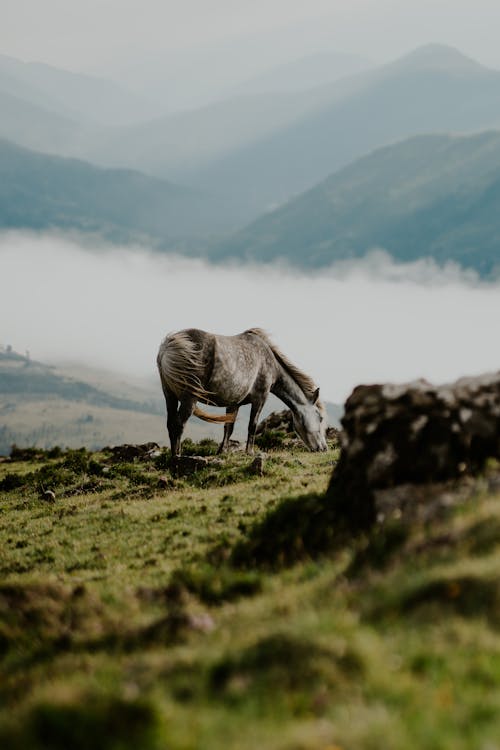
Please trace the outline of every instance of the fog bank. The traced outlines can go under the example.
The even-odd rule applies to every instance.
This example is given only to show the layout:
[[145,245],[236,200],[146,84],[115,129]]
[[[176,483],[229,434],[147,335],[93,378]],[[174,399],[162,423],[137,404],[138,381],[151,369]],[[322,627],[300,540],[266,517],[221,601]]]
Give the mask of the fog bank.
[[142,248],[97,247],[77,238],[14,232],[0,234],[0,345],[11,344],[16,351],[30,350],[32,358],[47,361],[77,360],[135,377],[154,373],[157,348],[165,333],[190,326],[230,335],[255,325],[265,328],[288,355],[317,380],[326,399],[342,402],[356,384],[386,380],[399,381],[422,377],[438,382],[500,368],[499,358],[492,340],[492,324],[500,318],[500,285],[481,283],[473,273],[465,273],[455,266],[440,269],[428,260],[405,265],[393,263],[385,254],[376,254],[365,261],[339,264],[318,275],[304,276],[283,267],[213,267],[201,261],[155,255]]

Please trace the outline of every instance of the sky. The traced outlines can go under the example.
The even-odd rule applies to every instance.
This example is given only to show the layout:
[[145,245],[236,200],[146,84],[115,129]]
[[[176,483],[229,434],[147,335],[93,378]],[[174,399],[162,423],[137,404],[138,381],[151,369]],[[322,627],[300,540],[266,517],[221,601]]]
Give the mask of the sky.
[[500,66],[498,31],[500,24],[500,3],[495,0],[347,0],[181,0],[33,0],[2,0],[0,32],[0,52],[26,60],[36,60],[74,69],[108,72],[143,62],[150,56],[163,56],[183,50],[191,54],[209,46],[214,50],[233,39],[233,64],[238,64],[237,51],[243,37],[254,39],[253,54],[263,62],[294,57],[320,50],[332,49],[354,53],[383,62],[421,44],[436,42],[451,44],[484,63]]
[[166,333],[190,326],[231,336],[253,326],[264,327],[288,356],[316,380],[325,399],[341,404],[357,383],[400,382],[424,377],[433,382],[448,382],[460,377],[498,369],[498,352],[492,344],[492,322],[500,319],[500,285],[480,283],[474,275],[450,266],[442,271],[426,260],[403,266],[394,263],[386,256],[373,257],[363,262],[337,265],[317,276],[303,276],[281,266],[267,268],[209,267],[204,262],[151,254],[144,248],[127,249],[93,244],[61,236],[17,232],[0,234],[0,263],[4,282],[0,298],[1,344],[49,363],[77,361],[135,378],[156,376],[155,361],[159,345]]

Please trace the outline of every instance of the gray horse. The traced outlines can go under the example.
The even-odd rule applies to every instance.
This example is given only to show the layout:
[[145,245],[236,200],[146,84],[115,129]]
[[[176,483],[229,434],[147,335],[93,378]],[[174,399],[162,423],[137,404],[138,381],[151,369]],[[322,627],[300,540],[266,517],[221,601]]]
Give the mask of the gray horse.
[[[294,428],[307,447],[313,451],[326,450],[326,410],[319,398],[319,390],[310,377],[297,368],[271,341],[263,330],[254,328],[234,336],[215,335],[196,329],[189,329],[167,335],[159,348],[157,363],[167,407],[167,424],[173,457],[180,455],[181,436],[186,423],[192,414],[206,421],[224,423],[224,436],[218,452],[227,450],[239,407],[245,404],[251,404],[246,451],[252,452],[258,419],[267,397],[271,391],[292,410]],[[218,416],[206,413],[197,407],[197,401],[207,404],[226,407],[226,414]]]

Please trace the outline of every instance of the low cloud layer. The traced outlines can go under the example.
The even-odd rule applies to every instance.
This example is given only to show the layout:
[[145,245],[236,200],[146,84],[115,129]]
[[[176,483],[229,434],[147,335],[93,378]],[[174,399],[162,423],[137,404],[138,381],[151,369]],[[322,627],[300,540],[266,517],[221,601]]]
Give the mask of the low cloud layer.
[[376,254],[364,262],[337,265],[318,276],[303,276],[282,267],[212,267],[200,261],[155,255],[141,248],[131,249],[90,246],[77,239],[15,232],[0,234],[0,344],[22,351],[29,349],[33,358],[48,361],[76,360],[122,373],[124,377],[154,374],[157,348],[165,333],[189,326],[231,335],[253,326],[265,327],[285,352],[317,380],[326,399],[342,402],[356,383],[380,381],[399,381],[422,377],[441,382],[461,376],[500,368],[493,329],[500,316],[500,286],[481,283],[473,273],[465,273],[453,265],[441,270],[430,261],[422,261],[406,266],[396,264],[383,254]]

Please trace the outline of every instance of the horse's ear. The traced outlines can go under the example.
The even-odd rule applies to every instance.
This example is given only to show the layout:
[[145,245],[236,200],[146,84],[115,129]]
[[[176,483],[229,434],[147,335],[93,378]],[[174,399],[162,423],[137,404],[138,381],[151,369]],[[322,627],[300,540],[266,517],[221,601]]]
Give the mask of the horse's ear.
[[319,393],[320,391],[319,386],[313,394],[312,403],[315,404],[318,402],[319,398]]

